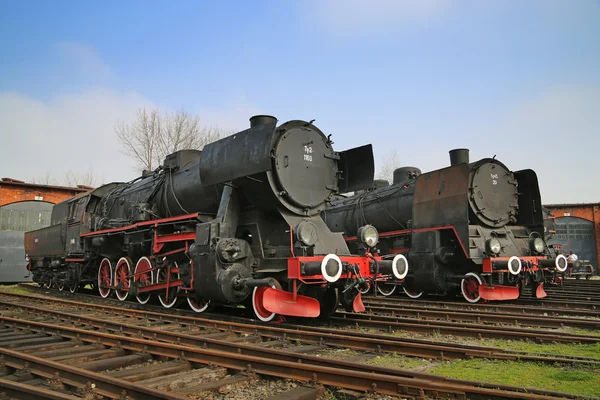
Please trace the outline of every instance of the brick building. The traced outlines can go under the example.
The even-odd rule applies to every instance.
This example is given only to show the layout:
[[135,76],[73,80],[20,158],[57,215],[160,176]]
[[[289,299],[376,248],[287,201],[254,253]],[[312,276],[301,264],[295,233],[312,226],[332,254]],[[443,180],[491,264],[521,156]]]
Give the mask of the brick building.
[[1,178],[0,183],[0,283],[8,283],[26,281],[27,272],[23,244],[24,232],[41,228],[50,225],[50,216],[53,205],[91,188],[84,186],[74,187],[68,187],[32,184],[8,178]]
[[594,266],[597,274],[600,263],[600,203],[588,203],[584,204],[551,204],[543,206],[550,211],[553,219],[555,232],[552,237],[549,243],[554,243],[563,244],[567,250],[573,251],[582,260],[588,260]]

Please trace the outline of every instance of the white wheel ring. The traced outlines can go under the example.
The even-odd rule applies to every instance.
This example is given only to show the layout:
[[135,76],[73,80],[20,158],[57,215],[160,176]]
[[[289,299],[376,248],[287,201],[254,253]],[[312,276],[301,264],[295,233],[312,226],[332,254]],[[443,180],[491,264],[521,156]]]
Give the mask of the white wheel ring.
[[[263,322],[268,322],[272,321],[275,317],[277,313],[272,313],[267,317],[262,317],[256,310],[255,306],[256,298],[256,294],[259,287],[255,287],[253,291],[252,300],[253,310],[255,315]],[[272,285],[271,288],[276,289],[276,285]]]
[[[465,279],[462,279],[461,284],[461,290],[462,294],[465,299],[466,300],[471,303],[477,303],[482,298],[479,294],[476,299],[471,299],[466,295],[465,290]],[[481,278],[477,274],[473,272],[470,272],[464,275],[469,276],[473,276],[478,281],[480,286],[484,283],[482,282]]]
[[393,285],[391,290],[388,292],[383,292],[382,285],[378,284],[377,287],[377,291],[382,295],[385,297],[391,296],[395,291],[397,286],[395,285]]
[[201,313],[205,311],[206,311],[210,304],[210,300],[206,302],[204,306],[202,307],[196,307],[193,303],[193,301],[191,297],[187,297],[187,301],[189,306],[194,312]]
[[404,286],[402,287],[404,292],[409,298],[413,299],[417,299],[421,297],[424,293],[423,291],[422,291],[417,294],[416,294],[409,292]]
[[[100,272],[100,268],[99,268],[97,281],[98,283],[99,294],[100,294],[102,298],[106,298],[110,295],[111,291],[111,289],[103,289],[106,290],[106,295],[103,295],[101,290]],[[105,260],[108,264],[110,274],[109,281],[111,284],[113,281],[113,272],[112,265],[109,259],[105,258],[101,261],[100,265],[101,267]]]
[[[337,281],[340,277],[342,273],[343,265],[342,267],[342,262],[338,256],[334,254],[327,254],[324,258],[321,263],[321,272],[324,278],[328,282],[333,283]],[[335,260],[338,265],[338,270],[336,274],[332,276],[327,274],[326,268],[327,264],[331,260]]]
[[[157,295],[159,301],[163,307],[168,309],[173,307],[176,303],[178,299],[178,296],[174,296],[174,297],[170,303],[168,303],[164,302],[160,294]],[[159,277],[158,276],[161,270],[159,267],[156,272],[156,283],[160,282],[159,281]],[[178,268],[178,264],[174,261],[173,263],[175,268]],[[179,273],[177,273],[177,274],[177,279],[181,278]],[[176,288],[177,293],[179,290],[179,288]]]
[[369,281],[367,284],[367,288],[365,289],[359,289],[359,292],[362,294],[366,294],[370,291],[371,287],[371,283]]
[[[565,272],[568,266],[568,261],[566,257],[564,255],[560,254],[561,255],[558,255],[555,261],[555,265],[557,270],[560,272]],[[559,259],[564,259],[564,264],[565,266],[562,270],[560,267]]]
[[[151,295],[149,292],[146,294],[142,294],[142,296],[147,294],[147,298],[144,300],[140,299],[139,295],[135,295],[137,300],[140,304],[147,304],[151,297]],[[134,270],[134,275],[136,275],[138,271],[137,270],[139,265],[142,260],[146,260],[152,268],[152,264],[150,260],[146,257],[145,256],[141,258],[140,259],[136,264],[136,266]],[[154,275],[150,269],[150,276],[151,284],[154,284]],[[133,281],[135,281],[135,278],[133,278]]]
[[[113,286],[117,287],[116,278],[116,268],[117,268],[123,259],[126,263],[127,265],[128,275],[132,274],[131,273],[131,266],[127,257],[121,257],[116,264],[114,277],[113,278]],[[117,298],[121,301],[125,301],[128,297],[130,291],[126,291],[124,295],[119,295],[119,290],[115,289],[115,293]],[[131,280],[130,278],[130,282],[129,286],[131,286]]]
[[[405,256],[401,254],[397,254],[393,259],[392,264],[392,272],[394,276],[396,279],[401,280],[405,278],[408,273],[408,261]],[[398,267],[397,263],[401,260],[403,260],[406,266],[406,268],[403,273],[398,272]]]
[[[520,259],[516,256],[513,256],[509,258],[508,263],[508,269],[510,273],[514,275],[518,275],[521,272],[522,268],[522,263]],[[518,262],[518,267],[516,271],[512,269],[512,262],[515,260],[519,261]]]

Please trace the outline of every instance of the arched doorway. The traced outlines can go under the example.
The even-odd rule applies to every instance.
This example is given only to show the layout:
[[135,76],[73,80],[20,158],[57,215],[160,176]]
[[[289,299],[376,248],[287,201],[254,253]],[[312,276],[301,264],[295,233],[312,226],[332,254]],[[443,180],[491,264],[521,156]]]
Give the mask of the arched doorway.
[[53,204],[41,201],[25,201],[10,204],[0,207],[0,283],[13,283],[29,281],[24,248],[24,233],[28,231],[39,229],[50,225],[50,220]]
[[598,273],[596,262],[597,258],[595,243],[595,239],[594,226],[593,222],[577,217],[559,217],[554,219],[554,228],[555,232],[548,240],[548,244],[561,244],[566,251],[571,251],[577,255],[579,260],[582,260],[584,263],[593,265],[596,273]]

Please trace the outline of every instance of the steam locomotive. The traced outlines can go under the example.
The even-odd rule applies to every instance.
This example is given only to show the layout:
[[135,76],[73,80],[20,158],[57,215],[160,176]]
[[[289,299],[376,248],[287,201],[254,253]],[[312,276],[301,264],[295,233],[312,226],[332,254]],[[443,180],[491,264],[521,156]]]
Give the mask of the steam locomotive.
[[104,299],[113,292],[121,302],[132,296],[145,305],[153,294],[168,309],[185,298],[193,311],[203,312],[212,304],[243,304],[252,309],[261,321],[271,321],[277,316],[326,317],[342,304],[347,310],[364,311],[360,292],[369,282],[403,280],[408,271],[408,262],[402,254],[386,261],[370,253],[352,255],[341,233],[332,233],[319,214],[337,193],[363,189],[372,185],[374,169],[372,146],[368,145],[336,153],[329,138],[311,122],[295,120],[277,126],[277,120],[270,116],[255,116],[250,119],[250,128],[207,145],[203,150],[181,150],[167,156],[162,166],[128,183],[111,183],[58,204],[52,210],[50,227],[25,233],[25,245],[33,280],[41,285],[74,292],[84,285],[92,285]]
[[[385,255],[404,254],[411,264],[411,273],[400,286],[410,298],[418,298],[424,293],[451,294],[457,295],[460,291],[466,300],[473,303],[482,300],[506,300],[518,298],[527,286],[531,286],[536,297],[546,297],[542,284],[557,282],[557,272],[564,272],[568,262],[563,255],[552,256],[544,240],[544,226],[539,188],[536,173],[531,170],[512,172],[502,163],[494,158],[486,158],[469,164],[469,149],[456,149],[449,152],[452,166],[422,174],[418,168],[406,167],[395,170],[392,185],[386,184],[334,202],[321,214],[331,230],[344,232],[352,251],[359,252],[364,240],[364,226],[371,226],[379,231],[379,253]],[[399,283],[378,284],[377,289],[382,295],[392,295]]]

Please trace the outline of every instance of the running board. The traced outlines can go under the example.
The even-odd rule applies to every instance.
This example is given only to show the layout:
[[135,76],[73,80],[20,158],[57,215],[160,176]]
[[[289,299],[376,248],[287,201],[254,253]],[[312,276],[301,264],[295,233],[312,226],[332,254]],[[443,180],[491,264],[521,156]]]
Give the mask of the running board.
[[271,288],[267,288],[263,295],[263,307],[270,312],[275,313],[280,315],[302,317],[315,318],[320,315],[320,305],[319,301],[311,297],[296,295],[294,300],[294,294],[287,291]]
[[479,294],[482,299],[489,300],[514,300],[519,298],[519,288],[515,286],[505,286],[484,284],[479,286]]

